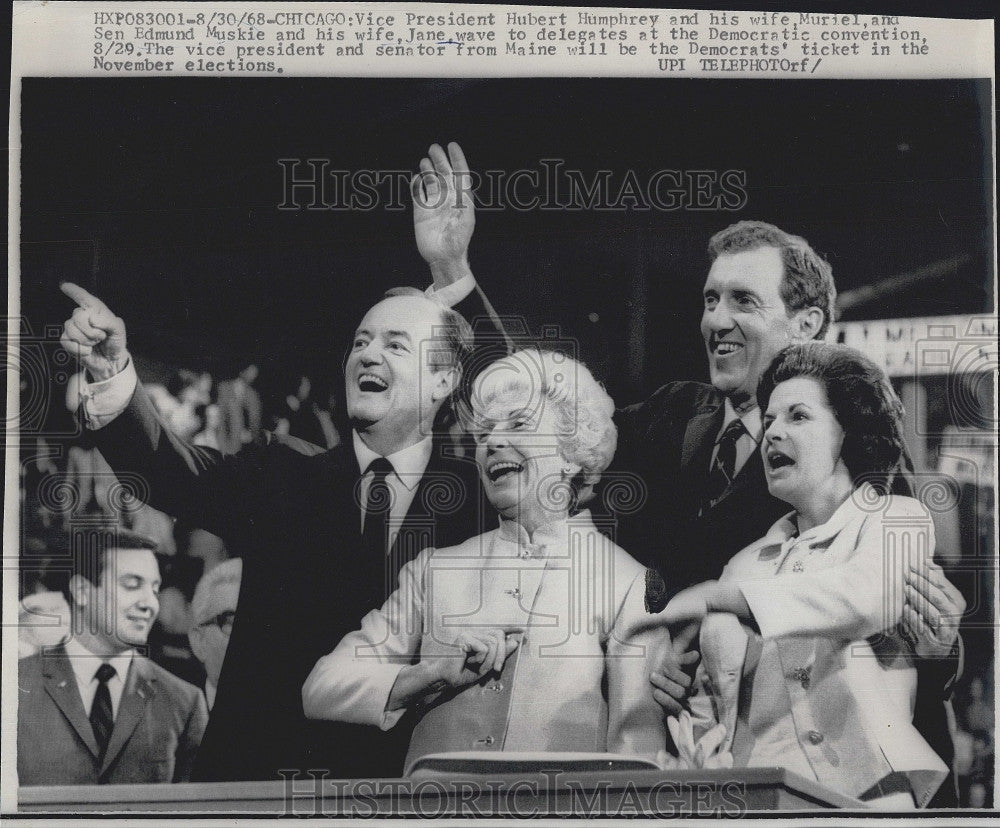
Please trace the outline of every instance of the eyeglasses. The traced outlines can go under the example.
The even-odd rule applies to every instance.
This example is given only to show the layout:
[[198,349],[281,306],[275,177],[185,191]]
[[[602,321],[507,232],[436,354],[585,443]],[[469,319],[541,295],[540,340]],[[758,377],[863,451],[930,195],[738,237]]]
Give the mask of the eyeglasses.
[[199,627],[207,627],[215,624],[227,637],[231,634],[236,613],[231,610],[227,610],[197,625]]

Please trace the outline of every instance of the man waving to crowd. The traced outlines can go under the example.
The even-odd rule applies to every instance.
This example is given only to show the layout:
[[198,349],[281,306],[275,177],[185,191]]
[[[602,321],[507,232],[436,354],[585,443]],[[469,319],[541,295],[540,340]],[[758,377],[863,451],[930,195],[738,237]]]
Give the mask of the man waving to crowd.
[[[353,428],[351,439],[326,452],[296,439],[271,434],[231,455],[184,443],[164,425],[137,377],[127,346],[126,324],[102,301],[77,285],[63,284],[63,292],[78,305],[64,327],[62,344],[79,359],[89,378],[82,391],[84,415],[100,449],[114,469],[140,473],[148,485],[151,505],[219,535],[244,563],[239,609],[194,775],[197,780],[277,779],[281,769],[328,768],[332,776],[399,776],[407,741],[405,727],[385,736],[373,729],[307,722],[302,715],[301,688],[314,662],[392,592],[399,568],[428,545],[453,545],[482,531],[474,466],[446,454],[437,426],[462,380],[463,364],[474,345],[469,324],[449,304],[448,290],[426,295],[414,289],[398,289],[372,307],[358,325],[344,368],[346,406]],[[415,207],[415,240],[439,282],[462,280],[468,269],[456,252],[468,246],[469,224],[456,222],[448,190],[461,182],[441,179],[433,197]]]

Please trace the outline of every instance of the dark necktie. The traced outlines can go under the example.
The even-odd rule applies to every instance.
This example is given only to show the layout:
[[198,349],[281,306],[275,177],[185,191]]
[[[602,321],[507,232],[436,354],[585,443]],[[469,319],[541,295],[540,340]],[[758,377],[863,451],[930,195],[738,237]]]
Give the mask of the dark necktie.
[[386,589],[388,583],[386,570],[387,562],[387,539],[390,511],[394,498],[394,494],[386,479],[389,474],[395,472],[392,463],[383,457],[378,457],[367,467],[366,473],[372,473],[365,500],[365,515],[362,534],[362,545],[366,567],[370,567],[373,575],[371,599],[380,606],[388,596]]
[[108,681],[117,674],[114,667],[107,663],[102,663],[95,673],[99,683],[89,717],[99,751],[99,761],[103,762],[104,757],[114,724],[112,702],[108,685]]
[[726,427],[718,441],[718,450],[711,469],[706,490],[706,499],[703,510],[710,508],[718,501],[732,482],[736,474],[736,449],[738,440],[747,433],[741,419],[737,418]]

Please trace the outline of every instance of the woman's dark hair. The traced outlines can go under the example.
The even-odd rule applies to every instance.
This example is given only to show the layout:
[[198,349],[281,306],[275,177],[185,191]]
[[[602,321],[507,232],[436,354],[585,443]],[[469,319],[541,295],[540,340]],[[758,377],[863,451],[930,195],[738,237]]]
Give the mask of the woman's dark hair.
[[774,388],[781,383],[799,376],[814,378],[822,384],[835,417],[845,433],[841,456],[856,486],[863,482],[871,483],[883,492],[887,491],[894,475],[900,468],[904,444],[901,427],[903,407],[885,374],[875,363],[858,351],[847,346],[818,342],[788,346],[776,356],[763,375],[757,389],[757,399],[761,412],[765,411]]

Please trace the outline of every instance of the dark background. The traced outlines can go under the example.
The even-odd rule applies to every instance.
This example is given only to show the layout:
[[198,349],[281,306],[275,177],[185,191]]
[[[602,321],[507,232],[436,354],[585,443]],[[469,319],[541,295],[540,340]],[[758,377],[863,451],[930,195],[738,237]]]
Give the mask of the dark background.
[[524,313],[532,331],[551,323],[578,340],[581,354],[622,404],[638,398],[669,379],[706,377],[698,324],[708,236],[741,217],[766,220],[806,237],[832,264],[840,293],[960,255],[968,261],[881,301],[856,307],[844,318],[877,318],[988,311],[993,305],[989,81],[783,81],[664,79],[26,79],[22,86],[21,275],[22,311],[35,336],[66,318],[72,304],[57,291],[60,280],[78,280],[127,321],[132,351],[152,373],[182,366],[228,377],[250,360],[335,381],[349,337],[364,311],[391,285],[428,283],[413,241],[411,211],[283,211],[283,158],[329,158],[331,169],[414,169],[430,143],[457,140],[475,169],[540,169],[540,159],[560,159],[589,178],[607,168],[618,185],[630,169],[643,181],[658,170],[746,170],[748,203],[739,211],[480,211],[471,256],[473,269],[501,313]]

